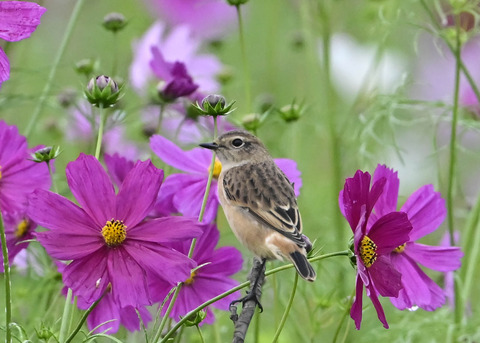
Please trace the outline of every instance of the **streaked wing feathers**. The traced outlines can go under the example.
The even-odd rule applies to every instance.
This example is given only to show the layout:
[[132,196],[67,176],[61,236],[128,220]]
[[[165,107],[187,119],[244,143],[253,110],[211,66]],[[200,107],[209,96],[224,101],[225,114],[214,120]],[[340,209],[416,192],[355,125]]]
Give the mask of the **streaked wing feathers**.
[[302,229],[302,223],[294,192],[292,185],[280,169],[275,165],[273,161],[269,161],[260,163],[244,165],[230,169],[223,175],[223,182],[225,197],[231,205],[238,206],[246,210],[259,221],[293,241],[300,246],[305,246],[305,242],[301,235]]

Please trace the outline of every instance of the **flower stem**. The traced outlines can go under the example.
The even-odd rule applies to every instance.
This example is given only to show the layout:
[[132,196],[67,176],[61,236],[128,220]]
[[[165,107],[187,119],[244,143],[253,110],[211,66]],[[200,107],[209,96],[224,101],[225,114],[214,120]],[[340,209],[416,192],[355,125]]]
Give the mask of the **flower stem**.
[[52,187],[55,193],[58,193],[58,189],[56,183],[54,179],[54,176],[53,171],[50,164],[50,161],[47,161],[46,163],[47,165],[51,180],[52,183]]
[[[164,104],[160,104],[159,106],[160,108],[158,120],[157,127],[155,132],[158,134],[160,134],[163,118],[163,117],[165,106]],[[180,128],[180,125],[179,126]]]
[[[242,289],[250,286],[250,281],[245,281],[237,286],[205,302],[189,312],[169,331],[167,333],[159,343],[166,343],[171,336],[186,322],[189,317],[193,315],[199,311],[221,299]],[[311,263],[328,258],[339,256],[349,256],[349,250],[335,252],[317,256],[308,259]],[[266,271],[265,275],[266,277],[284,270],[290,269],[295,266],[292,264],[288,264]]]
[[239,34],[241,53],[243,64],[244,83],[245,91],[245,102],[249,111],[252,110],[251,93],[250,70],[246,52],[246,48],[244,34],[244,29],[243,22],[240,5],[236,5],[237,16],[238,22]]
[[[450,239],[450,245],[455,245],[454,238],[454,206],[453,202],[454,192],[454,185],[456,165],[456,154],[457,150],[456,145],[457,127],[459,107],[460,70],[461,47],[460,36],[459,16],[457,14],[456,19],[456,37],[455,60],[456,58],[455,71],[454,100],[451,127],[451,133],[449,151],[449,167],[448,178],[447,201],[447,206],[448,214],[447,212],[448,227]],[[458,292],[458,288],[454,282],[454,291],[455,295],[454,300],[455,305],[457,305],[459,295]],[[455,313],[455,322],[458,323],[461,319],[456,310]]]
[[61,324],[59,336],[59,342],[63,342],[65,341],[65,337],[69,328],[68,325],[70,322],[71,317],[72,313],[72,291],[69,287],[68,289],[65,301]]
[[198,334],[199,334],[201,343],[205,343],[205,341],[202,333],[198,324],[196,326],[195,324]]
[[11,321],[11,288],[10,269],[6,239],[5,228],[2,213],[0,209],[0,235],[2,251],[3,259],[4,274],[5,292],[5,303],[6,325],[6,334],[5,343],[11,343],[11,330],[10,325]]
[[480,254],[480,194],[479,194],[475,205],[469,215],[463,240],[468,244],[465,247],[465,253],[466,261],[464,260],[463,265],[466,267],[461,269],[466,272],[462,273],[463,286],[462,297],[461,295],[462,306],[458,301],[456,305],[460,308],[455,308],[456,312],[460,312],[459,315],[464,317],[468,312],[467,303],[466,299],[469,299],[469,295],[472,289],[474,277],[478,267],[478,258]]
[[66,28],[62,41],[55,57],[44,87],[43,89],[36,107],[27,126],[25,133],[25,136],[28,137],[31,133],[39,117],[44,106],[51,89],[52,84],[55,77],[58,66],[63,56],[77,20],[81,9],[84,2],[84,0],[77,0],[74,8]]
[[298,274],[299,273],[295,272],[295,277],[292,291],[288,302],[283,315],[281,319],[280,324],[277,329],[273,338],[272,343],[276,343],[285,324],[288,315],[291,309],[295,295],[298,281]]
[[106,118],[105,114],[105,110],[101,104],[99,108],[100,114],[100,123],[98,131],[98,132],[95,155],[96,159],[99,160],[100,156],[101,149],[105,124]]
[[[169,316],[177,298],[182,286],[182,283],[179,283],[176,287],[173,295],[169,305],[163,317],[156,335],[155,336],[153,342],[154,343],[158,342],[166,322],[166,320]],[[212,161],[207,182],[206,188],[201,207],[198,220],[198,221],[202,223],[204,215],[213,176],[214,167],[216,154],[213,151]],[[188,254],[188,258],[192,258],[195,247],[197,240],[198,239],[194,238],[191,243]],[[213,115],[214,125],[214,140],[217,135],[217,117]]]
[[[74,330],[70,335],[65,341],[65,343],[70,343],[76,335],[80,330],[87,319],[89,315],[103,298],[106,294],[106,293],[111,291],[111,287],[107,285],[107,287],[100,297],[100,298],[95,301],[85,312]],[[60,338],[60,342],[64,342],[61,340]]]

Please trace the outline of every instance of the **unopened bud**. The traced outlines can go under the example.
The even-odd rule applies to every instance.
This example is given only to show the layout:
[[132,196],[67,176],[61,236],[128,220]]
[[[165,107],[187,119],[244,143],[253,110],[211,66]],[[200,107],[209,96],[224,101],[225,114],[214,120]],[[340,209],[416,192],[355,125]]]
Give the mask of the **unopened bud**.
[[123,87],[119,88],[117,83],[113,79],[109,77],[104,75],[100,75],[95,78],[90,79],[85,91],[85,95],[88,101],[95,106],[100,107],[111,107],[117,103],[122,94],[121,90]]
[[33,153],[32,154],[32,161],[39,163],[43,162],[47,162],[47,163],[52,160],[57,158],[61,152],[59,146],[54,146],[50,147],[46,147],[39,149]]
[[211,94],[213,95],[209,95],[202,100],[201,106],[197,103],[195,106],[200,113],[204,115],[218,116],[219,115],[226,115],[232,112],[235,109],[232,109],[234,102],[227,105],[224,97],[216,94]]
[[104,26],[104,28],[115,33],[120,30],[124,28],[127,24],[127,22],[123,14],[113,12],[108,14],[104,17],[102,25]]

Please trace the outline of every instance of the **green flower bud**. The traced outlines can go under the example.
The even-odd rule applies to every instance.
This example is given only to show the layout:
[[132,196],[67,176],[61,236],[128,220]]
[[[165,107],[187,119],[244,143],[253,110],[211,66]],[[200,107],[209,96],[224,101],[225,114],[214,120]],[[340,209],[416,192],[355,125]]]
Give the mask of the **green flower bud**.
[[207,314],[206,311],[202,310],[201,310],[190,316],[188,318],[185,322],[185,326],[189,327],[193,326],[197,326],[199,324],[205,319]]
[[234,69],[228,66],[226,66],[217,74],[216,78],[220,84],[225,85],[229,83],[234,77]]
[[201,106],[197,103],[194,105],[199,112],[204,115],[216,116],[221,115],[226,115],[230,113],[236,109],[232,109],[234,102],[230,103],[231,104],[226,105],[226,101],[224,97],[220,95],[213,94],[209,95],[202,100],[202,104]]
[[32,156],[32,161],[39,163],[46,162],[48,163],[49,161],[57,158],[61,152],[59,146],[54,146],[50,147],[46,147],[39,149],[30,155]]
[[102,25],[103,25],[105,29],[111,31],[115,33],[118,31],[122,30],[127,24],[127,22],[123,14],[113,12],[108,14],[104,17]]
[[288,123],[290,122],[297,121],[302,115],[304,111],[304,109],[303,105],[298,105],[293,102],[292,103],[292,104],[284,106],[281,109],[277,110],[280,115],[284,121]]
[[70,107],[71,106],[76,103],[77,97],[77,93],[76,89],[68,88],[63,91],[57,96],[57,100],[61,107],[66,108]]
[[82,59],[75,64],[75,71],[79,74],[84,75],[88,77],[95,72],[96,69],[98,69],[98,63],[96,60],[90,59]]
[[348,257],[353,268],[356,268],[357,266],[357,262],[355,254],[354,245],[354,239],[353,236],[349,242]]
[[248,0],[227,0],[227,1],[230,5],[237,6],[244,4],[248,2]]
[[100,107],[111,107],[115,105],[123,94],[122,93],[123,85],[119,88],[117,83],[113,79],[105,75],[101,75],[91,79],[88,84],[85,91],[85,95],[88,101],[95,106]]
[[256,113],[251,113],[246,115],[245,115],[242,119],[241,123],[244,128],[249,131],[255,132],[260,128],[261,124],[260,116]]
[[37,336],[38,339],[46,342],[49,341],[49,340],[53,335],[52,331],[48,328],[42,325],[42,326],[39,330],[35,329]]

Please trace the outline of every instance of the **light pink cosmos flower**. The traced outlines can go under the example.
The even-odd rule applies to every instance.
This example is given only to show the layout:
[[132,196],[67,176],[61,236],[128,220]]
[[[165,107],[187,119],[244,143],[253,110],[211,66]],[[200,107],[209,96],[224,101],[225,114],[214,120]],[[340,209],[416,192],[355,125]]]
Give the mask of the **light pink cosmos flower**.
[[219,84],[215,77],[222,70],[222,65],[216,56],[207,54],[198,54],[201,42],[192,35],[192,30],[187,26],[179,26],[172,28],[167,34],[165,26],[162,22],[157,21],[134,46],[134,58],[130,68],[130,80],[134,89],[141,94],[146,94],[150,80],[155,80],[155,76],[150,63],[155,60],[154,51],[160,52],[164,61],[171,63],[179,62],[183,63],[188,73],[192,78],[194,83],[199,86],[198,91],[205,93],[214,93],[218,91]]
[[[28,38],[36,29],[40,23],[40,19],[46,9],[35,3],[22,1],[0,1],[0,38],[10,42],[14,42]],[[0,88],[4,81],[8,80],[10,76],[10,64],[8,58],[0,46]]]

